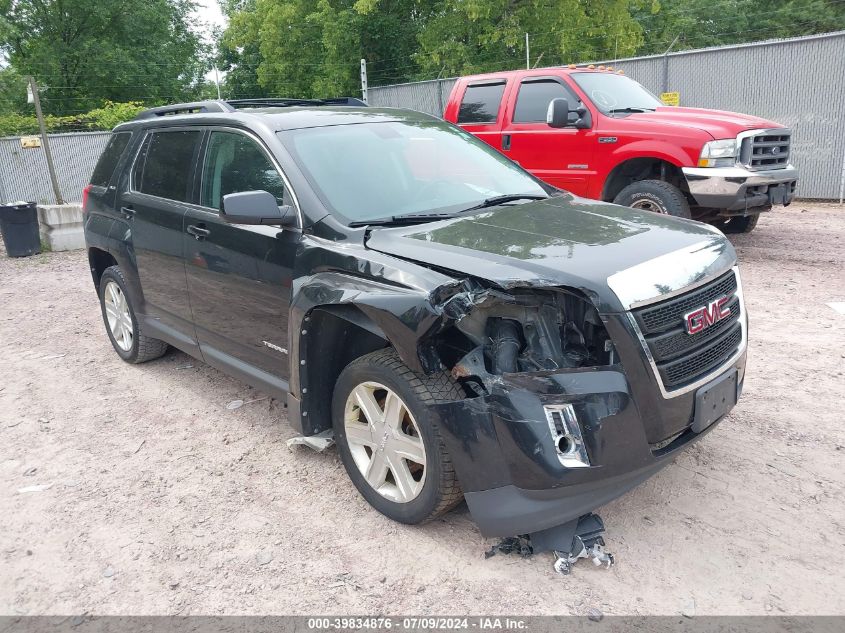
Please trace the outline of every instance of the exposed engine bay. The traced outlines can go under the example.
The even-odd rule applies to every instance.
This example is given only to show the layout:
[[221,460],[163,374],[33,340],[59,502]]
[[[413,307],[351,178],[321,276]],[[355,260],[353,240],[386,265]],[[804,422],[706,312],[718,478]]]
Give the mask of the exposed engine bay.
[[[489,292],[487,298],[456,323],[455,328],[461,335],[447,335],[440,353],[445,362],[451,355],[456,366],[454,372],[461,378],[487,373],[494,376],[509,373],[546,371],[612,365],[616,362],[615,350],[596,308],[588,301],[572,292],[564,290],[543,291],[515,289],[507,292]],[[465,358],[456,357],[459,350],[464,352]],[[483,373],[478,364],[483,357]]]

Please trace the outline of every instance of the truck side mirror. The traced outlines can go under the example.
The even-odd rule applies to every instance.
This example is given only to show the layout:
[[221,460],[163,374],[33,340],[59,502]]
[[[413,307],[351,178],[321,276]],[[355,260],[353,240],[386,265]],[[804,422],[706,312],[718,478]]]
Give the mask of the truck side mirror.
[[570,110],[568,99],[564,98],[557,98],[550,101],[547,112],[546,122],[550,127],[555,128],[574,127],[580,129],[589,129],[591,126],[591,121],[588,110],[582,105],[575,110]]
[[563,128],[569,126],[569,114],[570,112],[568,99],[564,98],[556,98],[550,101],[547,112],[546,119],[547,124],[553,128]]
[[274,196],[267,191],[255,190],[224,195],[221,207],[221,217],[225,222],[235,224],[262,225],[292,226],[296,224],[297,217],[294,208],[288,205],[279,206]]

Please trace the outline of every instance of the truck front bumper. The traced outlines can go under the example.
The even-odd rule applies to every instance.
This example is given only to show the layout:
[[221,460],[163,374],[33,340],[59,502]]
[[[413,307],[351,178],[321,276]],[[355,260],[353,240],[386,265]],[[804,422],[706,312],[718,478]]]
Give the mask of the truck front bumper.
[[793,199],[798,178],[798,170],[789,164],[786,168],[756,171],[752,171],[742,167],[709,168],[689,167],[682,168],[690,194],[701,207],[717,209],[725,216],[742,215],[752,212],[757,212],[774,205],[789,205]]

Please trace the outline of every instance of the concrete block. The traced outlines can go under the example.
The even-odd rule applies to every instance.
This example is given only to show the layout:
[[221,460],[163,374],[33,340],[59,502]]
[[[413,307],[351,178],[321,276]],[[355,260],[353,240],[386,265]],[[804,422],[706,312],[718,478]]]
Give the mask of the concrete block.
[[38,212],[39,221],[42,237],[52,251],[65,251],[85,248],[85,243],[83,229],[83,217],[81,204],[66,204],[62,205],[38,205]]

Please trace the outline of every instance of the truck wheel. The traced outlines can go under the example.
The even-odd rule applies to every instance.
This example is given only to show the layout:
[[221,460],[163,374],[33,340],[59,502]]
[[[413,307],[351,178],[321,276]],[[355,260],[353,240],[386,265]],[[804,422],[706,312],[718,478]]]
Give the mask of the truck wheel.
[[740,233],[751,233],[757,225],[759,218],[759,214],[753,214],[755,215],[733,217],[725,223],[724,227],[721,227],[724,233],[731,233],[735,234]]
[[622,189],[613,202],[620,205],[689,219],[691,215],[688,202],[683,193],[676,187],[666,182],[657,180],[641,180],[633,183]]
[[445,371],[429,376],[415,373],[403,363],[394,349],[384,349],[366,355],[350,363],[339,376],[333,394],[333,422],[335,438],[342,461],[350,478],[358,490],[375,509],[393,520],[408,524],[417,524],[441,515],[459,503],[463,497],[450,459],[446,451],[429,405],[462,399],[464,394]]
[[111,266],[103,272],[99,285],[99,293],[102,313],[109,339],[118,355],[125,361],[135,364],[159,358],[166,352],[168,345],[163,341],[145,336],[140,330],[137,317],[128,297],[124,278],[119,266]]

